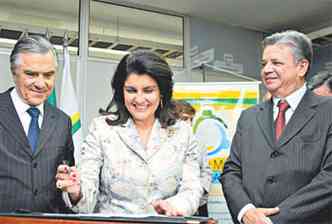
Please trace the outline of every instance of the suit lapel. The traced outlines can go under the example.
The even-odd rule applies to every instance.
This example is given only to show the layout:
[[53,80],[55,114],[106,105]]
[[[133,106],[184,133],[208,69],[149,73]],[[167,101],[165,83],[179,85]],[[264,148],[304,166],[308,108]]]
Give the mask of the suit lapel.
[[138,134],[132,125],[130,121],[129,120],[126,124],[115,127],[115,130],[119,136],[122,142],[132,151],[143,160],[146,161],[147,156],[145,151],[142,145],[138,139],[137,140]]
[[315,101],[315,97],[312,92],[308,91],[307,91],[300,103],[294,112],[294,113],[285,128],[282,134],[278,143],[278,146],[281,146],[285,144],[293,138],[306,124],[308,122],[312,119],[316,112],[315,107],[319,102],[317,97]]
[[162,151],[163,147],[169,147],[169,145],[164,144],[169,140],[170,130],[173,129],[169,127],[167,128],[161,128],[161,127],[160,123],[156,120],[156,121],[151,132],[151,134],[148,145],[148,160],[151,160],[158,152]]
[[258,112],[256,118],[259,126],[264,135],[266,140],[271,147],[273,148],[275,144],[275,143],[273,135],[274,130],[273,123],[273,105],[271,101],[267,101],[258,106]]
[[14,138],[24,147],[22,147],[28,154],[32,155],[32,152],[26,135],[15,108],[10,96],[10,92],[12,88],[5,92],[5,93],[1,94],[0,101],[0,117],[3,119],[0,119],[0,123],[5,127],[12,136]]
[[44,113],[42,125],[38,142],[38,146],[36,151],[34,155],[35,158],[44,147],[52,133],[55,131],[56,123],[57,116],[55,112],[48,103],[45,102],[44,107]]

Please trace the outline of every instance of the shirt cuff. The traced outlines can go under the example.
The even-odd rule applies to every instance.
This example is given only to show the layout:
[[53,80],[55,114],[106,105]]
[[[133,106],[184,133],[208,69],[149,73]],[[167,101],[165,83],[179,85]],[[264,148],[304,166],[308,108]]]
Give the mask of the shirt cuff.
[[240,211],[237,217],[237,218],[240,223],[244,223],[242,221],[242,219],[245,214],[249,209],[256,208],[253,204],[248,204],[244,206]]
[[73,206],[70,200],[68,192],[62,192],[62,197],[64,202],[68,208],[72,208]]

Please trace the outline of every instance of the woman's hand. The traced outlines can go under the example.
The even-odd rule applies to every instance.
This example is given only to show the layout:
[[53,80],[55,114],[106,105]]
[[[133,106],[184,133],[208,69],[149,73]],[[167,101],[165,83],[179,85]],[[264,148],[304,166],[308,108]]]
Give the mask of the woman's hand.
[[163,200],[158,200],[153,202],[152,201],[152,205],[157,213],[159,214],[163,214],[167,216],[184,216],[184,212],[181,211],[171,206],[167,201]]
[[65,192],[68,192],[72,203],[75,204],[80,200],[81,196],[80,182],[79,173],[76,167],[70,167],[67,165],[62,164],[58,166],[56,176],[56,184],[57,188],[58,188]]

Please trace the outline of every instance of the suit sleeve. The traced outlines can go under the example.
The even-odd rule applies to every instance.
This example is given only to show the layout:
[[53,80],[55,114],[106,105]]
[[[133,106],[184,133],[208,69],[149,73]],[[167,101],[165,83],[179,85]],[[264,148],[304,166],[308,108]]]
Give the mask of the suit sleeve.
[[72,137],[72,133],[71,132],[72,128],[71,119],[68,117],[67,121],[68,125],[67,133],[66,150],[67,150],[66,153],[65,158],[69,163],[70,166],[74,166],[75,165],[74,152],[74,146]]
[[189,135],[188,144],[185,151],[183,167],[182,172],[182,180],[180,184],[178,192],[173,196],[165,200],[168,202],[174,207],[182,211],[187,215],[193,215],[197,210],[199,206],[199,201],[203,193],[203,188],[201,187],[200,176],[200,172],[199,161],[200,157],[199,153],[199,145],[197,141],[193,135],[191,128],[186,126],[187,129],[190,134]]
[[[67,116],[65,116],[65,118],[63,122],[59,122],[63,124],[63,130],[65,134],[65,152],[63,159],[67,161],[69,166],[73,166],[75,165],[74,154],[74,146],[72,138],[71,130],[72,126],[71,123],[71,119]],[[57,212],[68,213],[72,213],[72,211],[67,204],[66,201],[63,200],[63,196],[62,198],[60,193],[59,195],[56,199],[56,203],[57,203],[60,210],[60,211]]]
[[243,123],[245,120],[242,113],[238,121],[237,126],[236,132],[233,138],[231,147],[230,154],[224,166],[224,170],[222,174],[221,180],[224,194],[228,207],[230,210],[233,220],[237,222],[237,217],[241,209],[248,204],[252,203],[242,183],[241,158],[241,147],[242,141],[241,137],[243,129],[242,128]]
[[208,155],[207,150],[205,146],[199,142],[198,147],[199,145],[200,157],[200,174],[202,186],[204,190],[205,193],[205,191],[207,192],[209,191],[210,185],[212,178],[212,172],[210,167],[208,163]]
[[210,167],[208,163],[208,156],[207,149],[204,145],[199,142],[200,154],[200,178],[203,190],[203,195],[200,201],[200,207],[208,202],[208,194],[210,187],[210,186],[212,179],[212,172]]
[[[332,199],[332,126],[330,126],[327,134],[325,147],[324,154],[322,159],[320,172],[312,179],[310,183],[301,188],[278,205],[280,209],[280,213],[270,218],[275,223],[304,223],[310,219],[314,218],[323,210],[332,209]],[[330,217],[332,216],[328,214]]]
[[73,211],[83,213],[91,213],[94,211],[97,201],[97,197],[99,193],[99,180],[100,168],[103,164],[103,157],[102,148],[100,144],[100,137],[99,133],[101,128],[98,125],[97,119],[95,119],[90,126],[88,135],[82,145],[79,158],[78,164],[78,168],[80,175],[81,189],[82,197],[78,203],[73,207]]

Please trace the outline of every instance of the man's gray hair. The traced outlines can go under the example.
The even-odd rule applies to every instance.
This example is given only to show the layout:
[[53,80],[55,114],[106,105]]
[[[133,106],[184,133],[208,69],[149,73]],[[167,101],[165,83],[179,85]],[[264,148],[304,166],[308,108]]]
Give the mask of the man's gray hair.
[[304,59],[308,60],[309,64],[308,71],[312,63],[313,53],[312,43],[310,39],[304,34],[297,31],[291,30],[287,30],[287,31],[271,34],[273,35],[268,36],[264,39],[262,44],[264,49],[268,46],[278,44],[283,44],[288,45],[291,49],[292,50],[295,61],[297,64],[300,60]]
[[51,52],[53,56],[55,63],[56,68],[58,64],[57,61],[57,55],[55,50],[52,44],[45,38],[41,36],[37,35],[30,35],[28,36],[24,36],[17,41],[11,53],[10,58],[10,64],[12,73],[14,74],[15,68],[21,63],[20,59],[19,54],[24,53],[29,53],[46,54],[49,52]]
[[313,90],[323,85],[326,85],[330,90],[332,93],[332,73],[327,71],[322,71],[313,76],[308,82],[308,88],[311,90]]

